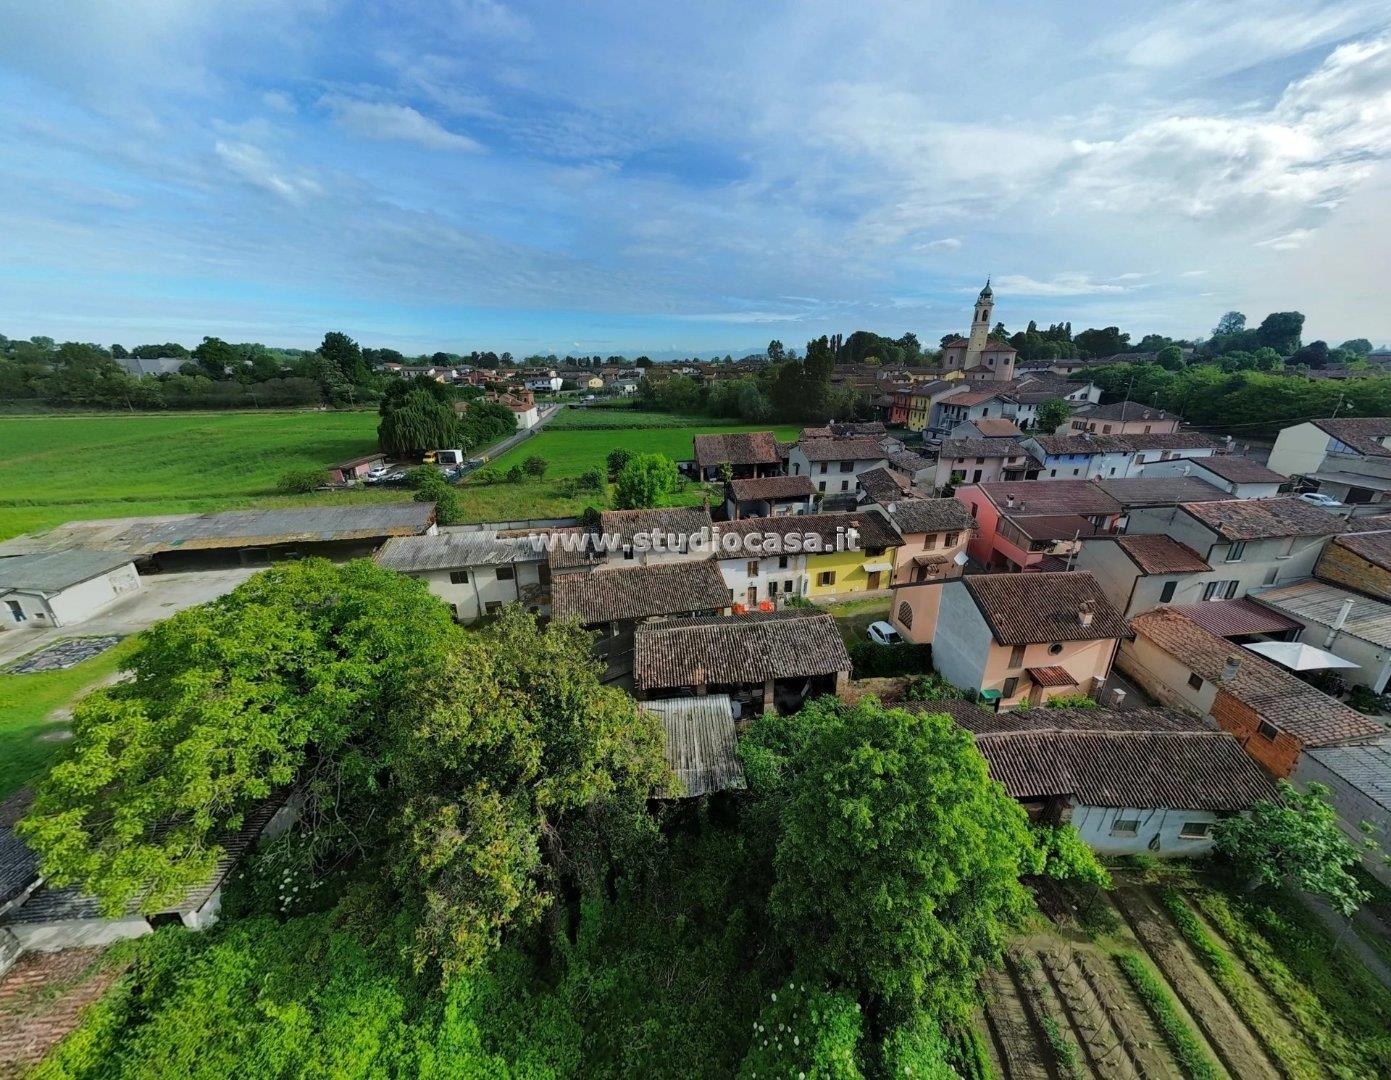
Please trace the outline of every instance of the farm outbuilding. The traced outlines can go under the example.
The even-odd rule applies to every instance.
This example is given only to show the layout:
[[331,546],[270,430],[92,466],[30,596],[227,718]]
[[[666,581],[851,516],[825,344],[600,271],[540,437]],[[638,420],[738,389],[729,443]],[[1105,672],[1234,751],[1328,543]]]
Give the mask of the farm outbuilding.
[[375,453],[358,457],[339,463],[329,469],[330,482],[344,484],[365,478],[371,470],[385,463],[385,454]]
[[122,552],[82,549],[73,549],[0,558],[0,630],[58,627],[79,623],[96,614],[117,598],[140,588],[140,582],[131,556]]

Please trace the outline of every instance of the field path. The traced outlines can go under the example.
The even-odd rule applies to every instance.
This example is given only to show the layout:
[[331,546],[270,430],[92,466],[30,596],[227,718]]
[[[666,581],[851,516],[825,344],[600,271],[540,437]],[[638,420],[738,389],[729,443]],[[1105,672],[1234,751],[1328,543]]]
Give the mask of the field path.
[[984,981],[987,1001],[985,1011],[987,1026],[993,1046],[995,1063],[1001,1076],[1007,1080],[1051,1080],[1054,1075],[1048,1067],[1043,1036],[1032,1024],[1019,988],[1009,971],[995,970],[989,973]]
[[1232,1075],[1240,1080],[1279,1080],[1282,1074],[1193,955],[1163,910],[1145,889],[1128,885],[1114,891],[1113,898],[1136,936],[1178,996],[1214,1052]]

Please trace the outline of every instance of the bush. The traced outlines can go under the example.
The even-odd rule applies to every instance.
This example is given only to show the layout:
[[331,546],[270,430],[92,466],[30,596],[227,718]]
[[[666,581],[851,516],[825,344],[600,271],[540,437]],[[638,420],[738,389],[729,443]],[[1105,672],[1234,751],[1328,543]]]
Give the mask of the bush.
[[917,675],[931,671],[931,646],[924,644],[881,645],[871,641],[856,641],[849,648],[854,678],[894,677],[908,675]]
[[550,464],[548,460],[538,455],[531,455],[524,460],[522,467],[527,474],[538,479],[542,478],[548,469]]
[[904,697],[910,701],[962,700],[968,697],[966,693],[948,682],[938,673],[934,671],[911,677],[905,686]]
[[499,482],[500,476],[497,469],[490,467],[485,467],[474,473],[473,478],[476,483],[483,485],[493,485]]
[[633,457],[633,451],[623,448],[619,448],[609,452],[606,459],[607,472],[610,480],[614,479]]
[[602,493],[605,489],[605,479],[601,470],[596,468],[585,471],[578,478],[578,486],[581,491]]
[[523,466],[519,464],[509,468],[505,476],[506,482],[514,484],[519,483],[525,479],[527,474]]
[[327,471],[313,467],[305,467],[290,470],[282,474],[277,480],[276,491],[281,494],[307,494],[328,483]]
[[1078,693],[1062,694],[1051,697],[1046,700],[1046,707],[1052,708],[1095,709],[1099,707],[1097,702],[1086,694]]

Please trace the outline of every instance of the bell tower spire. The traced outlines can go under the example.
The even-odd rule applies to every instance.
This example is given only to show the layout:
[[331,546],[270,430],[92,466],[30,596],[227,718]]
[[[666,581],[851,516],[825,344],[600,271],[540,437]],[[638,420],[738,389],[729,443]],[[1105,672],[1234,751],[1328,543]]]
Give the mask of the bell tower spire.
[[982,351],[987,343],[993,310],[993,293],[988,276],[985,286],[981,291],[975,304],[973,319],[970,330],[967,349],[963,365],[968,368],[979,364]]

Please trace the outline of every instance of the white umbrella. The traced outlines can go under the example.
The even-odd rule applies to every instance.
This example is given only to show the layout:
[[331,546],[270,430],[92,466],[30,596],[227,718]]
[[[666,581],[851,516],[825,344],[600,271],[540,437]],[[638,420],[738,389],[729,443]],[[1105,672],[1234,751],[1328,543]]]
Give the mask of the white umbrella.
[[1247,649],[1263,656],[1291,670],[1300,671],[1331,669],[1353,669],[1361,666],[1325,650],[1298,642],[1272,641],[1260,641],[1243,645]]

